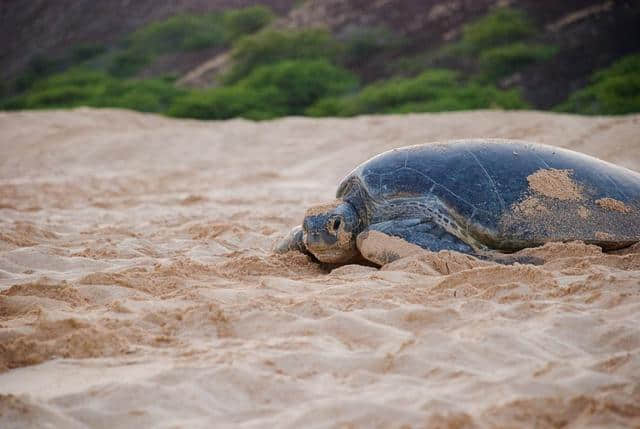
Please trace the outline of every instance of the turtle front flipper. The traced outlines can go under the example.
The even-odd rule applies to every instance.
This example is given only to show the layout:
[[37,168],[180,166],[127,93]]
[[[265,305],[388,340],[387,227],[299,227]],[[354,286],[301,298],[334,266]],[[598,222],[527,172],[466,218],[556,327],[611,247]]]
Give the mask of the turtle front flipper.
[[368,229],[358,235],[357,240],[358,249],[364,258],[380,266],[390,263],[398,259],[413,255],[426,250],[436,252],[443,250],[450,250],[471,255],[480,259],[504,265],[511,265],[515,263],[539,265],[545,262],[539,258],[528,256],[504,254],[496,251],[484,250],[476,251],[470,246],[429,219],[409,219],[402,220],[387,221],[371,225]]
[[368,229],[359,234],[357,238],[357,245],[362,257],[378,265],[384,265],[404,257],[426,250],[437,252],[441,250],[450,250],[475,255],[471,247],[428,218],[421,219],[408,219],[387,221],[370,225]]
[[304,236],[302,226],[298,226],[293,228],[285,238],[278,244],[274,250],[277,253],[286,253],[290,251],[299,251],[303,253],[310,254],[306,247],[304,243]]

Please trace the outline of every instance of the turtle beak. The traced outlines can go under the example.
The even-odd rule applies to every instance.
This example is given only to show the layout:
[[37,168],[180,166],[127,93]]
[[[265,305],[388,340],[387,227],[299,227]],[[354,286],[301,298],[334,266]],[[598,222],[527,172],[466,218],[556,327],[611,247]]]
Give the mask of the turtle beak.
[[309,247],[318,247],[318,246],[323,244],[324,242],[322,238],[320,233],[316,232],[309,232],[305,234],[305,244]]
[[326,216],[307,217],[302,224],[305,231],[304,241],[306,246],[310,250],[314,249],[319,250],[325,249],[330,246],[334,245],[336,241],[336,237],[329,234],[325,227],[326,221]]

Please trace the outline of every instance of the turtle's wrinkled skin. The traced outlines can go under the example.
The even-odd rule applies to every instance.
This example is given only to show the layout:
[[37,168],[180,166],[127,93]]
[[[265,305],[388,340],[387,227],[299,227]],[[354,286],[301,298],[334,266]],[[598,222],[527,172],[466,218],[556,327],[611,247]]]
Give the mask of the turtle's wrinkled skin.
[[553,241],[581,240],[608,249],[624,248],[640,240],[640,174],[586,155],[550,146],[510,140],[461,140],[399,148],[381,154],[359,165],[342,180],[336,194],[336,201],[308,209],[301,227],[296,227],[278,247],[277,251],[297,250],[310,253],[321,262],[340,264],[367,259],[379,265],[394,259],[394,251],[379,243],[363,252],[363,243],[371,236],[393,236],[425,250],[452,250],[474,255],[507,253]]

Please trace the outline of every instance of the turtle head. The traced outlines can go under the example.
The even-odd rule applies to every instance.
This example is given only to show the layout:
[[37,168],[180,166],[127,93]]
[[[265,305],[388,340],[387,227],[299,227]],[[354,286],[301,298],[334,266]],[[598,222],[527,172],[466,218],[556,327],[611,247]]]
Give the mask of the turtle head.
[[307,210],[303,223],[304,245],[319,261],[327,263],[346,263],[354,259],[359,254],[356,245],[356,238],[359,222],[357,213],[354,207],[346,201],[337,200],[331,203],[314,206]]

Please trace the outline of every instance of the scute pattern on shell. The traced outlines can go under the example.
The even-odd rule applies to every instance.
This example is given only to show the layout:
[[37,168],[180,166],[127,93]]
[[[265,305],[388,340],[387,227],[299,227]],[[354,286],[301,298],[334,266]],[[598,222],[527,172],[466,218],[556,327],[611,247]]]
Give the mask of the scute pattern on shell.
[[338,188],[337,198],[359,202],[370,211],[370,220],[380,221],[417,215],[410,201],[432,199],[442,206],[450,222],[488,247],[503,250],[515,250],[550,241],[582,240],[611,248],[622,247],[640,239],[640,174],[586,155],[560,148],[521,141],[494,139],[473,139],[412,146],[384,152],[361,164],[345,177]]

